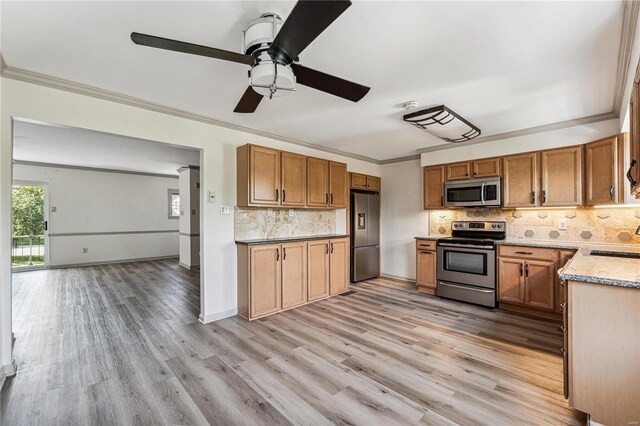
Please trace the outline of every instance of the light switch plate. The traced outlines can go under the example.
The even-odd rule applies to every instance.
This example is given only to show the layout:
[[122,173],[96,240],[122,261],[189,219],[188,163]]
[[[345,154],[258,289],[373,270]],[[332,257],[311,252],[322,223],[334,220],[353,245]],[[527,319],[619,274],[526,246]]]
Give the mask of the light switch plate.
[[211,203],[215,203],[216,201],[216,195],[214,191],[208,191],[208,202]]
[[230,207],[226,205],[221,205],[220,208],[220,214],[222,215],[226,215],[230,214]]
[[53,213],[57,212],[57,206],[52,206],[51,208],[51,212]]

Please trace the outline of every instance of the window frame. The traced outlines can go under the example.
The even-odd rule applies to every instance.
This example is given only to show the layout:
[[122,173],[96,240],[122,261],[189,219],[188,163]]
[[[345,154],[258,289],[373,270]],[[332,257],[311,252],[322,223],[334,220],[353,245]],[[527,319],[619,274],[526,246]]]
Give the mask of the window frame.
[[176,196],[180,197],[179,190],[177,189],[168,189],[167,194],[168,192],[168,219],[179,219],[180,215],[181,214],[175,215],[173,215],[173,205],[172,207],[173,201],[173,195],[178,195]]

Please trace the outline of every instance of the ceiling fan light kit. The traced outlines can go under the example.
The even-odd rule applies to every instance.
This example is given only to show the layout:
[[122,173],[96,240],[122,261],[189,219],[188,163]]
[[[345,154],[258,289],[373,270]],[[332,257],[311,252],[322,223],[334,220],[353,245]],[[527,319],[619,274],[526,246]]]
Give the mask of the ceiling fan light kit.
[[455,143],[465,142],[478,137],[481,133],[480,129],[444,105],[437,106],[410,113],[403,116],[403,120],[431,134],[448,142]]
[[297,62],[299,54],[342,14],[352,3],[348,0],[323,1],[311,0],[298,0],[285,22],[276,13],[266,13],[250,23],[243,32],[243,53],[239,53],[160,37],[132,32],[131,38],[134,43],[140,45],[250,65],[249,76],[249,85],[233,112],[240,113],[254,113],[264,96],[272,97],[285,95],[296,90],[296,84],[301,84],[356,103],[367,94],[371,88],[302,66]]

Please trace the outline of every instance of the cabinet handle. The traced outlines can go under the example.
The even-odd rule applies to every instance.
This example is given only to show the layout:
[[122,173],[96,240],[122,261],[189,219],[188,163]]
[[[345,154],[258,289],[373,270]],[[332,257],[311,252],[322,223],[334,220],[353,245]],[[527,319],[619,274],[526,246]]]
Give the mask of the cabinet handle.
[[535,204],[536,199],[536,195],[535,191],[532,191],[531,194],[531,204]]
[[609,194],[610,192],[610,199],[613,200],[614,200],[614,193],[615,185],[613,184],[611,184]]
[[325,244],[326,248],[325,254],[329,254],[329,244],[327,244],[329,243]]
[[282,191],[282,202],[285,202],[286,197],[286,193],[284,189]]
[[283,260],[286,260],[286,248],[283,248]]
[[441,196],[441,205],[444,206],[444,196]]
[[333,254],[334,250],[334,245],[335,244],[331,243],[331,254]]
[[516,254],[526,255],[530,255],[534,254],[532,252],[516,251]]
[[325,195],[325,204],[329,204],[329,196],[327,192]]
[[524,264],[520,263],[519,268],[520,276],[523,276],[523,265]]
[[632,188],[636,185],[637,182],[633,179],[631,172],[633,168],[636,164],[637,163],[635,159],[632,159],[630,162],[630,166],[626,174],[627,178],[629,181]]
[[419,251],[419,253],[424,254],[430,255],[434,253],[430,251],[421,251],[423,250]]
[[277,254],[276,261],[279,261],[280,257],[280,253],[278,247],[276,250]]
[[528,262],[525,266],[525,276],[528,277],[529,277],[529,266]]
[[279,192],[277,188],[275,191],[275,197],[276,195],[275,199],[276,203],[279,199]]
[[334,200],[333,193],[331,193],[330,198],[330,203],[333,204]]
[[547,198],[546,195],[546,190],[544,190],[542,191],[543,203],[546,203]]

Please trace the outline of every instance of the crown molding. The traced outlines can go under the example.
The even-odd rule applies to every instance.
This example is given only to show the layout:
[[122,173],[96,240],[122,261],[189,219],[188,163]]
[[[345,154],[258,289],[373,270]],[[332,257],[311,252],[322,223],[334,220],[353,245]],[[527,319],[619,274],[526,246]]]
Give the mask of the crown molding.
[[143,176],[165,178],[178,179],[179,175],[162,174],[147,172],[134,171],[117,169],[103,168],[84,166],[62,164],[41,162],[17,160],[13,160],[13,165],[18,165],[42,167],[79,170],[84,171],[99,172],[110,173],[125,174]]
[[623,19],[618,59],[614,97],[613,111],[618,115],[622,109],[622,105],[627,82],[627,76],[632,56],[633,45],[635,37],[640,9],[640,2],[636,1],[624,1]]
[[35,72],[9,66],[5,66],[0,73],[2,77],[15,80],[101,99],[178,117],[230,129],[263,137],[274,139],[304,147],[376,164],[380,164],[379,160],[369,157],[317,145],[289,137],[256,129],[249,127],[228,122],[218,119],[163,105],[122,94],[83,84]]
[[449,143],[438,145],[423,149],[417,151],[421,154],[422,153],[438,151],[449,149],[454,147],[475,145],[494,141],[544,132],[600,122],[618,118],[618,114],[612,111],[611,112],[584,117],[545,125],[537,126],[525,129],[477,138],[469,142],[459,144]]
[[389,159],[380,161],[379,164],[381,165],[390,164],[409,161],[415,160],[419,160],[421,158],[421,154],[416,154],[414,155],[406,156],[394,158]]

